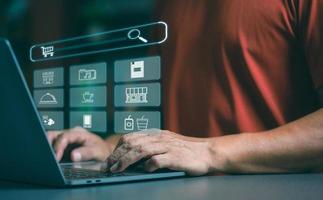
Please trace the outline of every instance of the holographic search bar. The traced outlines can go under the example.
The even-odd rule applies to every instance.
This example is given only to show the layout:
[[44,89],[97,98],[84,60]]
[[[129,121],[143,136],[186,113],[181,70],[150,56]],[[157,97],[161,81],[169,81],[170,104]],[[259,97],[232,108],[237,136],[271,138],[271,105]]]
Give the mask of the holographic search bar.
[[140,47],[149,46],[160,44],[166,41],[168,36],[168,25],[164,22],[156,22],[152,23],[146,24],[141,25],[99,33],[77,37],[60,40],[34,45],[30,49],[30,60],[34,62],[52,60],[59,59],[68,58],[93,54],[127,49]]

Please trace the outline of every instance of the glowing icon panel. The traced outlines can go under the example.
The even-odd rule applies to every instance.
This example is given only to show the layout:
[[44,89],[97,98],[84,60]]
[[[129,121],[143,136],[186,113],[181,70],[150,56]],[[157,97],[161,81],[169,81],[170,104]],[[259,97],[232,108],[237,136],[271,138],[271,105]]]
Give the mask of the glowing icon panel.
[[98,132],[103,133],[107,131],[107,113],[104,111],[93,111],[89,112],[81,111],[74,111],[70,112],[70,123],[69,128],[73,128],[77,126],[85,128],[93,132]]
[[107,82],[107,65],[104,61],[100,63],[92,63],[77,65],[72,65],[70,68],[70,85],[79,85],[98,84],[102,84]]
[[45,90],[41,89],[43,90],[34,90],[34,99],[37,106],[37,107],[42,108],[62,108],[64,105],[64,90],[62,89],[49,89]]
[[114,116],[114,120],[115,132],[118,133],[126,133],[138,131],[143,131],[149,129],[160,129],[161,127],[161,116],[160,112],[156,111],[133,112],[123,111],[117,111]]
[[78,77],[79,81],[87,81],[96,80],[97,78],[97,71],[94,69],[80,69],[78,73],[79,75],[78,74],[79,78]]
[[116,83],[130,82],[139,81],[145,81],[160,80],[161,76],[161,60],[160,56],[152,56],[150,57],[135,58],[131,59],[119,60],[115,61],[114,66],[114,79]]
[[119,85],[116,85],[114,91],[114,103],[116,107],[138,107],[136,106],[145,107],[159,107],[161,102],[161,96],[160,83],[145,83],[143,84]]
[[85,107],[106,107],[107,103],[107,87],[105,86],[99,86],[91,87],[93,86],[89,87],[81,87],[71,88],[70,91],[70,107],[74,108]]
[[61,68],[53,68],[47,69],[35,70],[34,73],[33,78],[34,88],[43,88],[58,87],[62,87],[64,84],[64,69],[60,67]]
[[63,130],[64,128],[64,116],[63,112],[59,111],[42,111],[41,113],[40,111],[40,116],[44,127],[45,127],[46,130]]
[[133,104],[137,103],[139,104],[144,103],[148,103],[147,97],[148,93],[148,87],[129,87],[131,88],[126,88],[125,91],[126,99],[125,103],[128,104]]

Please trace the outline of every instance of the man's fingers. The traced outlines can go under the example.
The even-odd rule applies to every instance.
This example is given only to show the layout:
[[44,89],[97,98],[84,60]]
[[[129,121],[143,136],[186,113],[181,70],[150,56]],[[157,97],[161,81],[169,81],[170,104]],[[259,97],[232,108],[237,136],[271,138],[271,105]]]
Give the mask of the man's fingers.
[[68,142],[66,138],[64,137],[58,137],[55,142],[53,148],[54,146],[54,149],[56,153],[56,158],[59,162],[62,158],[65,150],[68,145]]
[[130,151],[131,148],[125,145],[120,145],[122,146],[116,147],[118,148],[114,150],[112,154],[108,157],[106,163],[107,161],[107,167],[111,167],[113,165],[124,155],[129,151]]
[[71,133],[67,133],[69,132],[62,134],[58,136],[54,144],[54,148],[56,153],[56,157],[59,162],[62,158],[64,154],[64,152],[66,148],[69,144],[77,143],[81,143],[80,144],[84,142],[86,138],[85,138],[81,136],[85,134],[79,133],[75,133],[77,132]]
[[61,132],[57,131],[50,131],[47,133],[47,137],[50,144],[52,145],[55,139],[59,136]]
[[122,136],[118,143],[117,147],[121,146],[122,144],[127,142],[130,141],[135,142],[133,141],[139,140],[143,138],[157,138],[155,137],[161,134],[161,130],[159,129],[149,129],[147,130],[146,130],[138,132],[130,133]]
[[98,156],[96,154],[95,148],[91,147],[83,146],[85,147],[80,147],[76,149],[74,149],[71,153],[71,159],[73,162],[77,162],[93,160],[97,160],[98,158]]
[[170,162],[168,154],[167,153],[165,154],[161,154],[153,156],[145,162],[144,167],[146,171],[151,172],[158,170],[156,169],[170,168]]
[[122,137],[119,141],[119,146],[117,146],[114,152],[108,157],[107,162],[107,166],[110,167],[115,164],[118,160],[120,160],[122,156],[123,156],[131,150],[134,149],[138,148],[138,146],[144,146],[147,144],[154,144],[159,141],[157,135],[151,135],[144,133],[136,134],[129,134]]
[[144,138],[155,138],[161,134],[163,132],[159,129],[149,129],[142,131],[138,132],[130,133],[123,136],[122,138],[128,140],[133,141],[137,139]]
[[125,135],[124,135],[120,138],[116,147],[116,149],[122,145],[128,142],[129,141],[133,141],[134,139],[144,137],[149,135],[145,133],[135,132],[133,133],[129,133]]
[[118,160],[112,165],[113,166],[109,165],[106,167],[111,167],[110,170],[112,172],[119,172],[125,170],[126,168],[142,159],[148,157],[158,154],[162,154],[167,152],[167,148],[164,146],[160,144],[149,144],[142,146],[138,146],[132,149],[126,153]]

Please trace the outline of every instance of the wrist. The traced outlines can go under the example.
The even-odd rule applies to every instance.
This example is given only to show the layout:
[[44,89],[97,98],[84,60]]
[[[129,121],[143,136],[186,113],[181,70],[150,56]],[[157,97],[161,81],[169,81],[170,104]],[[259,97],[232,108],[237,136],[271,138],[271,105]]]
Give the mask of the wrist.
[[227,170],[227,166],[226,168],[229,159],[223,147],[224,145],[222,141],[222,137],[218,137],[214,138],[211,138],[207,139],[208,158],[209,162],[208,164],[209,166],[209,173],[211,173],[226,172]]

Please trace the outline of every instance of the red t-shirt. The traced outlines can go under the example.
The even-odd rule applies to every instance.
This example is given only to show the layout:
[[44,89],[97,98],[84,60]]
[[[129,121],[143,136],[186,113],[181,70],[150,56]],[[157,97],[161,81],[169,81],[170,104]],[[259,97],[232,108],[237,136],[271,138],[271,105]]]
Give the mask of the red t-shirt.
[[157,8],[162,14],[160,18],[169,24],[170,34],[168,41],[162,48],[160,53],[164,61],[163,72],[165,128],[181,134],[202,137],[217,136],[245,132],[253,132],[270,129],[287,123],[314,111],[320,107],[318,91],[322,90],[323,76],[323,0],[189,0],[185,1],[161,0]]

